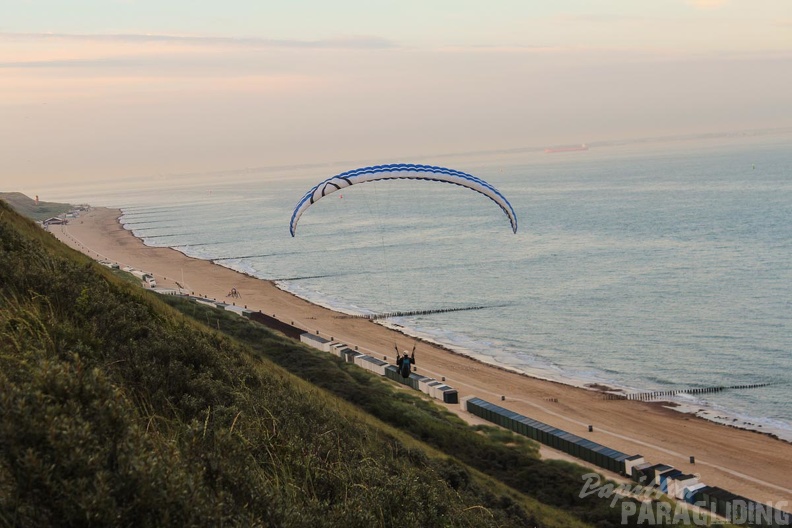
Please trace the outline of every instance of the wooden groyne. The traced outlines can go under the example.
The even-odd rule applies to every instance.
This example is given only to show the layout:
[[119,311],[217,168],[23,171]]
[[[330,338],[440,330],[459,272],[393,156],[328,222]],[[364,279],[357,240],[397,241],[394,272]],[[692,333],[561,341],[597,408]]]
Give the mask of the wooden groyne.
[[268,279],[274,282],[293,281],[305,280],[312,279],[322,278],[335,277],[339,276],[341,274],[326,274],[322,275],[302,276],[287,277],[270,279]]
[[750,384],[730,386],[679,389],[664,391],[659,391],[623,394],[614,394],[610,393],[602,395],[605,400],[626,400],[649,401],[660,400],[683,394],[688,394],[693,395],[714,393],[729,390],[734,390],[751,389],[765,387],[771,385],[770,383],[761,383],[757,384]]
[[506,305],[493,305],[485,306],[477,306],[435,309],[389,312],[377,314],[349,315],[339,315],[333,317],[343,319],[361,319],[376,320],[385,319],[393,317],[398,317],[444,313],[463,311],[479,310],[497,307]]
[[176,233],[176,234],[154,235],[147,235],[143,234],[139,236],[142,238],[148,239],[155,238],[161,238],[179,236],[190,236],[199,234],[201,233]]

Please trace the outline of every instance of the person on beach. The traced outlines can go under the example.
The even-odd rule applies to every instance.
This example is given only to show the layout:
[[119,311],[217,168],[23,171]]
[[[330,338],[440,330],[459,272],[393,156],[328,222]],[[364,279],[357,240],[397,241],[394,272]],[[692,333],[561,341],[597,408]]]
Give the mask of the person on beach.
[[415,346],[413,346],[412,352],[409,356],[408,353],[405,349],[403,356],[399,356],[398,346],[395,346],[396,350],[396,355],[397,359],[396,361],[397,367],[400,373],[403,378],[409,378],[412,367],[412,365],[415,365]]

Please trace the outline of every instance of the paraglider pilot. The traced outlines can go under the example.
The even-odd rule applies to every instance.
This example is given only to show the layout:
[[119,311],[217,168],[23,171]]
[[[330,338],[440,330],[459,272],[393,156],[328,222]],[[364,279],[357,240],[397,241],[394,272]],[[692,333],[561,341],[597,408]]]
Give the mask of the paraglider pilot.
[[412,352],[409,356],[407,350],[404,351],[403,356],[399,356],[398,348],[395,344],[396,354],[397,359],[396,361],[397,367],[400,373],[403,378],[409,378],[412,366],[416,364],[415,359],[415,344],[413,347]]

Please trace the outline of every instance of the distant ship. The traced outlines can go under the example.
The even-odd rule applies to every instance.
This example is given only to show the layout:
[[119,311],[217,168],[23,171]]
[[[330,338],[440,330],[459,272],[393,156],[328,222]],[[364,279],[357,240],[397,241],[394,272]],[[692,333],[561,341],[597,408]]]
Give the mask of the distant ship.
[[574,152],[572,151],[584,151],[588,150],[588,146],[585,144],[581,144],[577,145],[571,145],[561,146],[546,148],[544,152],[547,153]]

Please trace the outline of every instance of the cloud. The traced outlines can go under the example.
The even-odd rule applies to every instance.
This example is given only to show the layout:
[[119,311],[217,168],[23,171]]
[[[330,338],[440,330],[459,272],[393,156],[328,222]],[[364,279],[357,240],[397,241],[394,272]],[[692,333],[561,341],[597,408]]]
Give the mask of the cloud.
[[[403,49],[388,40],[372,36],[343,36],[318,40],[283,40],[260,38],[237,38],[156,34],[112,34],[16,33],[0,32],[0,71],[16,70],[38,76],[71,74],[92,77],[132,75],[166,77],[182,76],[199,77],[248,76],[293,74],[302,68],[307,60],[317,71],[327,71],[326,65],[355,55],[360,52]],[[301,61],[294,61],[295,54],[299,54]],[[325,52],[333,52],[329,58]]]
[[326,49],[345,49],[349,50],[386,49],[398,47],[393,41],[378,36],[360,35],[341,36],[333,38],[313,40],[279,39],[271,39],[255,37],[220,37],[158,34],[77,34],[55,33],[12,33],[0,32],[0,40],[68,40],[72,41],[137,44],[165,44],[169,43],[196,46],[224,46],[258,48]]

